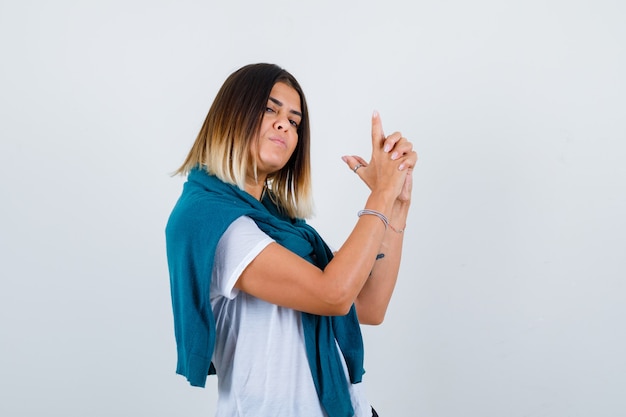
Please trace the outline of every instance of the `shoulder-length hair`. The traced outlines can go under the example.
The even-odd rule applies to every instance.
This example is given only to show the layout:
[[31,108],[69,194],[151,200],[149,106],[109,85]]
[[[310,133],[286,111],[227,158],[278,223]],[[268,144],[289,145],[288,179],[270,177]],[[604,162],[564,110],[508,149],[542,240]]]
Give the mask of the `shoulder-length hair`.
[[291,218],[309,218],[313,211],[310,158],[310,130],[308,110],[304,94],[297,80],[287,71],[274,64],[259,63],[245,66],[231,74],[226,80],[217,94],[200,131],[186,159],[175,174],[186,174],[192,169],[198,166],[203,166],[209,174],[215,175],[222,181],[238,186],[241,190],[245,190],[246,171],[251,168],[256,179],[256,169],[255,160],[251,153],[257,139],[263,116],[271,90],[277,82],[281,82],[295,89],[300,98],[302,117],[297,129],[298,137],[297,145],[290,159],[282,169],[268,176],[266,185],[273,200],[284,213]]

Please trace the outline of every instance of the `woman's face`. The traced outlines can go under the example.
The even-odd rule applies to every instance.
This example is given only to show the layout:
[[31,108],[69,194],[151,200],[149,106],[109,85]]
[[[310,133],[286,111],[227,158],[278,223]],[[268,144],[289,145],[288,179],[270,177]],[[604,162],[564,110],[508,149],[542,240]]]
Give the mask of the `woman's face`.
[[300,102],[300,97],[296,90],[284,83],[278,82],[272,87],[263,117],[257,140],[256,152],[252,149],[253,155],[256,159],[258,179],[263,180],[267,175],[278,171],[284,167],[296,148],[298,141],[297,128],[302,118]]

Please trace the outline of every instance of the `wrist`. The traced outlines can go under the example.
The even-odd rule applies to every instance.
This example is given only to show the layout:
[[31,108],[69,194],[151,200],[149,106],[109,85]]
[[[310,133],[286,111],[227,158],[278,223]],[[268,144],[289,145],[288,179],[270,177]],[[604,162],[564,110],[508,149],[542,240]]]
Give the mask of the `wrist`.
[[410,207],[410,201],[402,201],[396,200],[393,205],[391,214],[391,218],[399,218],[403,220],[405,220],[408,214]]
[[410,202],[406,201],[396,201],[393,206],[392,210],[391,217],[389,217],[389,229],[397,233],[402,233],[406,227],[406,223],[410,206]]
[[364,208],[378,211],[384,214],[387,218],[391,218],[394,213],[395,204],[394,202],[395,198],[389,193],[381,191],[372,192],[367,200]]
[[400,200],[396,199],[394,202],[394,210],[403,210],[408,211],[409,207],[410,207],[411,201],[409,200]]

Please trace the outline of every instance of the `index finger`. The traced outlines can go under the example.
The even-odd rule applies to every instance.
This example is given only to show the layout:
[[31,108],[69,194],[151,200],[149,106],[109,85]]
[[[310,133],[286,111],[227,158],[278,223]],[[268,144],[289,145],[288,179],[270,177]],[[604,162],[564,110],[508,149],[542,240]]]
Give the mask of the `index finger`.
[[372,144],[374,149],[382,147],[385,139],[384,133],[382,127],[382,122],[378,111],[374,111],[372,117]]

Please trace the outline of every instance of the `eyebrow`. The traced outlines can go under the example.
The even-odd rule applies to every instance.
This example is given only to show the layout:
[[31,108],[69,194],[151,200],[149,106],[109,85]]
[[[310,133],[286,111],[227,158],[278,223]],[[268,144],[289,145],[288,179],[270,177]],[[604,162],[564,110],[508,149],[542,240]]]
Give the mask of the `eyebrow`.
[[[271,101],[277,105],[282,107],[283,105],[284,104],[280,101],[270,96],[269,99]],[[290,114],[291,113],[300,117],[302,117],[302,113],[298,111],[294,110],[290,110]]]

